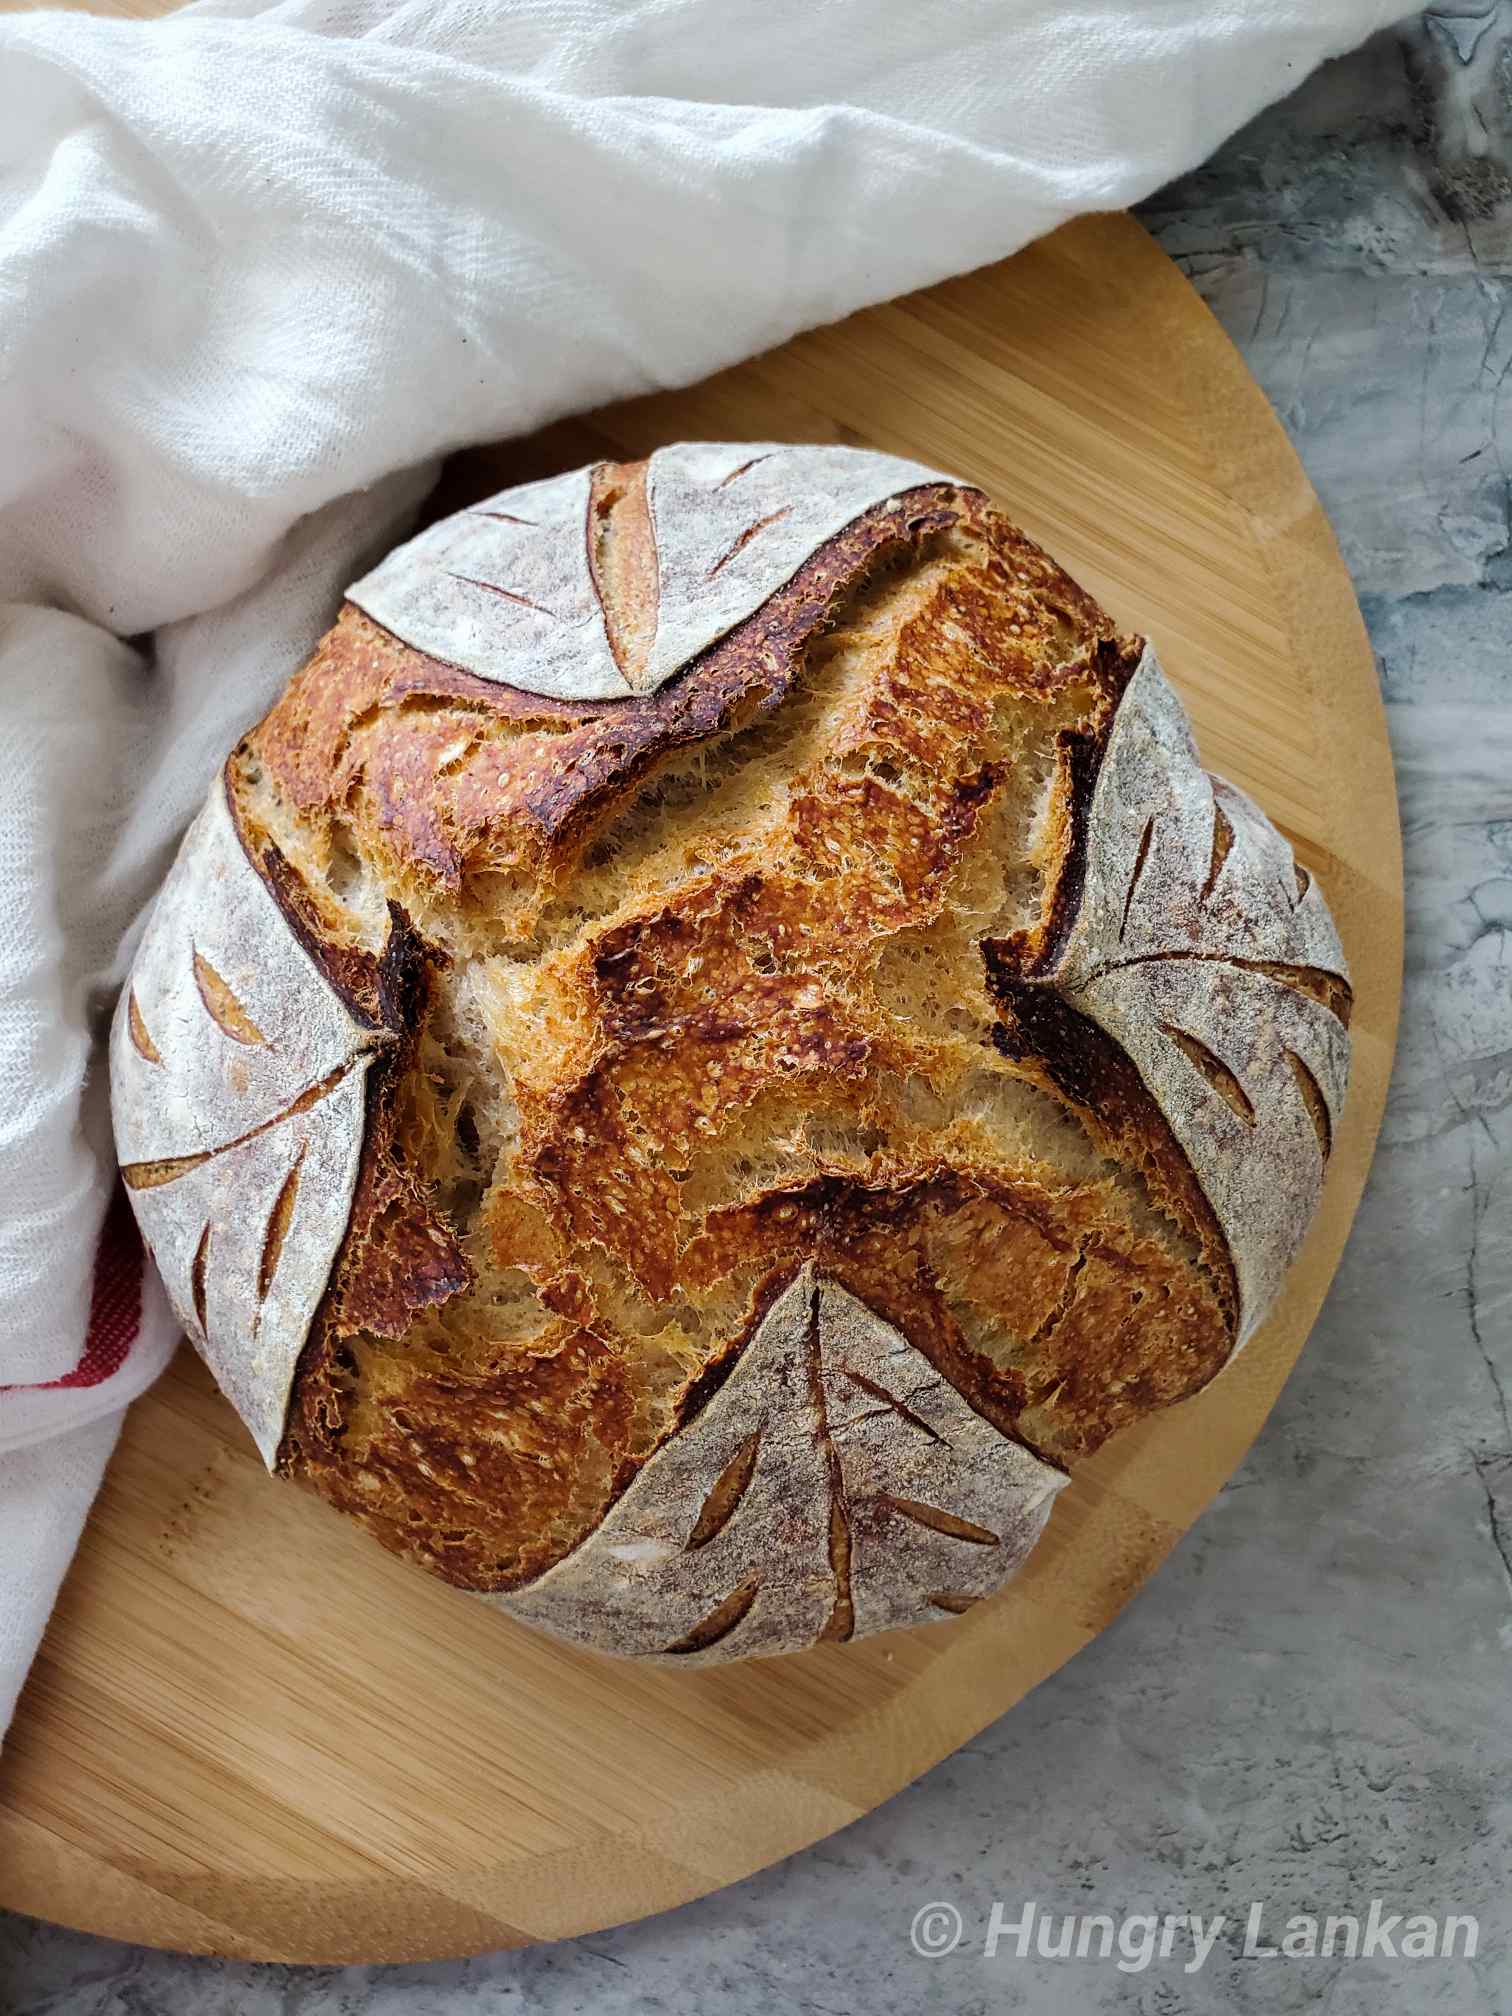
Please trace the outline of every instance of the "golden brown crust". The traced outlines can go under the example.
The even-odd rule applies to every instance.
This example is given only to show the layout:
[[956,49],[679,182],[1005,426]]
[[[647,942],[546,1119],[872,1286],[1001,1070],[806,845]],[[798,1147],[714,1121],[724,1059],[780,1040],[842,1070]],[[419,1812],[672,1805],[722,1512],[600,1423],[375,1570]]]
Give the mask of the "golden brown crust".
[[[462,892],[464,873],[509,871],[524,876],[549,875],[596,809],[631,788],[659,758],[776,709],[801,671],[805,644],[824,625],[837,601],[887,549],[908,545],[955,524],[971,494],[938,484],[874,508],[819,550],[764,607],[666,687],[631,701],[564,702],[528,695],[444,664],[399,642],[350,604],[251,741],[288,806],[308,815],[362,796],[371,842],[397,873],[418,873],[434,880],[450,899]],[[505,764],[495,727],[511,728]]]
[[[1087,798],[1110,720],[1139,655],[1084,592],[972,491],[940,483],[872,509],[828,543],[753,616],[654,695],[573,705],[531,697],[424,658],[350,607],[232,765],[243,812],[287,910],[333,972],[373,934],[334,866],[343,853],[432,940],[403,1059],[378,1090],[362,1196],[339,1272],[300,1366],[281,1466],[362,1519],[381,1540],[467,1588],[517,1588],[577,1544],[669,1436],[704,1405],[783,1286],[811,1261],[894,1326],[987,1418],[1057,1463],[1089,1452],[1121,1423],[1197,1389],[1231,1349],[1234,1292],[1223,1239],[1169,1131],[1106,1037],[1033,986],[1077,901]],[[634,469],[612,469],[594,484],[620,529],[593,564],[617,662],[633,686],[648,630]]]

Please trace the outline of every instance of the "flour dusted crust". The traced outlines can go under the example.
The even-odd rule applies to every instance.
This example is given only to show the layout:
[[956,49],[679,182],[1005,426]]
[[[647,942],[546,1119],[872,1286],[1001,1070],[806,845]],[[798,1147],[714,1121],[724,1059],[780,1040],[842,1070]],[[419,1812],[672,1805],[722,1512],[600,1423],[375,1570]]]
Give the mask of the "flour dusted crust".
[[[1159,664],[975,491],[911,464],[849,450],[704,443],[518,488],[423,534],[369,575],[275,709],[236,751],[156,910],[117,1020],[113,1053],[118,1132],[134,1200],[182,1314],[273,1465],[358,1518],[382,1543],[564,1637],[618,1652],[698,1662],[779,1650],[953,1613],[998,1587],[1032,1545],[1068,1472],[1119,1427],[1200,1388],[1262,1318],[1311,1215],[1345,1094],[1350,989],[1324,901],[1251,801],[1203,771]],[[211,966],[259,1043],[194,975]]]
[[[294,1369],[363,1191],[374,1191],[383,1127],[368,1078],[374,1063],[389,1069],[403,1053],[403,963],[411,951],[402,930],[392,936],[387,962],[336,962],[349,984],[339,989],[309,954],[277,898],[247,857],[220,777],[157,897],[111,1032],[111,1092],[121,1173],[172,1305],[271,1467],[283,1437]],[[467,1278],[449,1231],[418,1209],[425,1254],[405,1255],[406,1302],[442,1282],[451,1293]]]
[[350,1219],[363,1143],[366,1075],[378,1051],[394,1037],[355,1018],[288,930],[274,897],[247,859],[218,779],[159,896],[116,1019],[111,1058],[117,1148],[137,1215],[177,1312],[271,1465],[282,1437],[294,1367]]
[[613,699],[655,690],[781,588],[818,547],[884,498],[937,479],[934,472],[902,459],[835,447],[680,443],[655,452],[632,478],[647,558],[656,574],[657,622],[644,654],[630,651],[613,628],[594,564],[593,469],[584,469],[511,490],[431,527],[400,548],[349,590],[349,600],[410,645],[490,681],[569,700]]
[[900,1333],[846,1291],[805,1264],[768,1310],[725,1382],[690,1423],[658,1450],[583,1544],[517,1594],[500,1599],[513,1614],[564,1637],[621,1653],[711,1664],[736,1632],[742,1655],[781,1653],[824,1639],[845,1639],[936,1613],[958,1614],[998,1587],[1029,1553],[1066,1478],[980,1418]]
[[1349,1062],[1342,946],[1316,884],[1296,867],[1290,849],[1245,793],[1202,772],[1186,716],[1148,648],[1117,713],[1088,814],[1083,897],[1060,955],[1041,975],[1109,1034],[1133,1062],[1169,1123],[1218,1219],[1235,1266],[1242,1342],[1271,1305],[1320,1190],[1323,1167],[1344,1102]]

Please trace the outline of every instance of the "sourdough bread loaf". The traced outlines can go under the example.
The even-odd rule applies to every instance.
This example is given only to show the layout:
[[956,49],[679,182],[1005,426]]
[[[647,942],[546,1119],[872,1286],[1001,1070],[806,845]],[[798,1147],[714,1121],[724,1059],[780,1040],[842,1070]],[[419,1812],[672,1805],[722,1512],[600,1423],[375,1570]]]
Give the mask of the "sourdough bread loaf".
[[696,1662],[783,1650],[959,1612],[999,1586],[1032,1547],[1071,1468],[1123,1425],[1197,1391],[1262,1319],[1312,1215],[1346,1088],[1350,989],[1323,898],[1249,799],[1202,771],[1185,717],[1156,660],[973,489],[906,461],[844,448],[698,443],[517,488],[426,530],[351,589],[338,621],[266,719],[233,751],[157,902],[117,1015],[111,1061],[123,1177],[178,1312],[273,1468],[312,1487],[394,1550],[552,1632],[610,1651]]

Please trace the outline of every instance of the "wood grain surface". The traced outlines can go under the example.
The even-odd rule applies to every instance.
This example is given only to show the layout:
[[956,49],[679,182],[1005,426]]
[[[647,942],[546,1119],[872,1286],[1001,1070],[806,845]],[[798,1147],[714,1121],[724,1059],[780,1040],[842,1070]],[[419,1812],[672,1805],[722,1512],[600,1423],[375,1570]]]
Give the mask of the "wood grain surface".
[[735,1879],[855,1819],[970,1737],[1088,1642],[1136,1591],[1237,1463],[1262,1423],[1326,1293],[1362,1187],[1386,1091],[1400,984],[1403,885],[1393,780],[1372,656],[1330,530],[1278,423],[1200,300],[1131,219],[1107,216],[1070,226],[1007,263],[858,316],[686,391],[637,402],[453,465],[444,505],[502,482],[684,436],[847,440],[915,457],[981,483],[1124,621],[1151,633],[1195,717],[1205,759],[1258,796],[1326,887],[1354,969],[1355,1075],[1318,1218],[1277,1313],[1205,1394],[1109,1444],[1060,1497],[1045,1541],[1011,1589],[955,1622],[773,1661],[687,1673],[615,1663],[551,1643],[396,1562],[320,1503],[266,1477],[245,1434],[189,1352],[133,1413],[0,1762],[0,1903],[122,1938],[242,1956],[319,1961],[423,1958],[559,1937],[672,1906]]

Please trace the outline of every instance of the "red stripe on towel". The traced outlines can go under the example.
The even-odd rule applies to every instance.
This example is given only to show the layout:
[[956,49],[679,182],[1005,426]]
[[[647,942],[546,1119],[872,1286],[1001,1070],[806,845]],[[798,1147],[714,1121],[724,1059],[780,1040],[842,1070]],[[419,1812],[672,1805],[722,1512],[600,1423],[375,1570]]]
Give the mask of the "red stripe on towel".
[[[89,1321],[83,1350],[72,1372],[29,1390],[88,1388],[103,1382],[120,1369],[140,1328],[143,1246],[124,1186],[118,1183],[108,1207],[96,1253]],[[0,1391],[21,1389],[0,1387]]]

